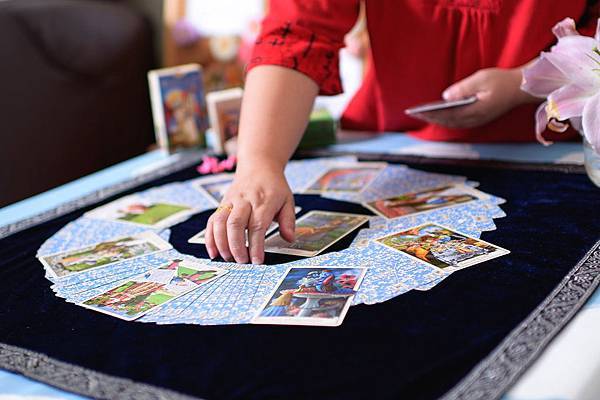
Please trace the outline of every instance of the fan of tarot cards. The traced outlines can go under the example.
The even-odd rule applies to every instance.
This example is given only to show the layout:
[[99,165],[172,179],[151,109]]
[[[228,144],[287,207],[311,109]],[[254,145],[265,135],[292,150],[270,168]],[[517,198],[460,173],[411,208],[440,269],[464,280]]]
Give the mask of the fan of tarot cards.
[[[121,198],[91,211],[65,226],[42,245],[37,254],[56,295],[71,303],[124,320],[162,324],[192,324],[205,325],[254,323],[296,325],[339,326],[351,305],[380,303],[412,290],[428,290],[456,271],[508,254],[507,250],[478,239],[482,232],[496,229],[493,219],[506,216],[499,206],[504,200],[476,189],[477,183],[460,176],[423,172],[400,165],[359,162],[353,156],[293,161],[288,164],[285,174],[294,193],[318,194],[327,198],[357,203],[372,211],[374,216],[313,210],[297,218],[296,241],[291,244],[280,238],[275,222],[270,227],[265,245],[266,251],[306,257],[289,263],[276,265],[246,265],[213,261],[179,253],[169,244],[170,228],[197,213],[216,208],[233,177],[230,173],[167,184]],[[346,250],[318,255],[345,236],[365,226]],[[204,232],[200,231],[189,239],[189,243],[204,243]]]

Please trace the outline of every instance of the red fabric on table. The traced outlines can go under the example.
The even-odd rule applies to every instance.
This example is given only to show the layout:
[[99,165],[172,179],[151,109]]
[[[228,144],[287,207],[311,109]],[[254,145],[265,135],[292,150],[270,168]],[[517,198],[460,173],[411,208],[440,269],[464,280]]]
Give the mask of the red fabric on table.
[[[425,123],[404,114],[403,110],[414,105],[439,99],[445,88],[479,70],[490,67],[511,68],[526,64],[555,42],[551,30],[555,23],[568,16],[578,20],[588,11],[584,0],[373,0],[366,2],[367,21],[371,44],[371,57],[363,84],[347,108],[342,118],[343,128],[373,131],[409,131],[415,136],[430,140],[481,142],[534,141],[534,113],[537,105],[519,106],[487,125],[472,129],[452,129]],[[306,74],[319,85],[321,94],[331,95],[342,92],[338,68],[338,51],[343,45],[343,37],[352,27],[358,15],[359,2],[354,0],[271,0],[268,14],[264,21],[248,69],[265,64],[285,66]],[[580,28],[583,34],[593,34],[597,18],[588,18],[588,25]],[[547,136],[551,139],[572,138],[575,133]]]

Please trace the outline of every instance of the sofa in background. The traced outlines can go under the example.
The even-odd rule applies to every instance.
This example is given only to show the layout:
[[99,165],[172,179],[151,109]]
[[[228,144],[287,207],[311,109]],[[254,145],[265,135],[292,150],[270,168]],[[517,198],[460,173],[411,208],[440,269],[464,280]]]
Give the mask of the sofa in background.
[[154,142],[151,112],[145,72],[154,66],[152,30],[146,18],[136,9],[121,1],[67,0],[0,0],[0,207],[52,188],[142,153]]

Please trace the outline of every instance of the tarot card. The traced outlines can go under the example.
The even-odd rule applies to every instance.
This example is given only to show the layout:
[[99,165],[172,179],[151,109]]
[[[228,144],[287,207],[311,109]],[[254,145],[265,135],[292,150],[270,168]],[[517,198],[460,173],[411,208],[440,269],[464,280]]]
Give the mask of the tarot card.
[[175,300],[167,305],[145,315],[142,320],[161,324],[178,323],[189,323],[205,325],[249,323],[262,305],[267,297],[271,293],[288,266],[243,265],[230,263],[212,263],[230,271],[227,275]]
[[305,267],[290,267],[252,321],[255,324],[308,325],[315,326],[339,326],[342,322],[363,279],[367,269],[360,267],[342,267],[309,266]]
[[157,143],[164,149],[173,149],[183,147],[192,147],[199,146],[204,147],[205,143],[204,133],[207,127],[207,117],[201,65],[195,64],[188,64],[174,67],[154,70],[148,72],[148,78]]
[[[195,244],[205,244],[205,235],[206,229],[205,229],[191,237],[188,241],[188,243]],[[277,222],[273,221],[269,226],[265,234],[265,236],[267,236],[278,228],[279,226]],[[301,212],[301,207],[295,206],[295,211],[296,215],[300,210]],[[246,245],[248,245],[247,232],[246,230]]]
[[322,175],[333,163],[356,163],[358,159],[354,156],[341,156],[339,157],[329,157],[298,160],[292,160],[287,163],[284,173],[287,181],[293,193],[303,193],[310,184],[314,182],[317,177]]
[[197,190],[207,195],[214,201],[215,207],[219,205],[232,182],[235,176],[231,173],[223,173],[197,179],[191,182],[192,186]]
[[158,201],[151,201],[134,194],[122,198],[95,209],[85,214],[86,217],[126,223],[144,226],[150,228],[162,229],[171,226],[180,222],[187,218],[197,211],[188,205],[170,203]]
[[294,243],[289,243],[282,238],[279,233],[273,235],[266,240],[265,247],[266,252],[287,254],[311,257],[320,253],[368,221],[369,217],[364,215],[340,213],[325,211],[310,211],[296,221],[295,235],[296,239]]
[[53,278],[62,278],[95,268],[105,267],[125,260],[143,256],[162,251],[169,250],[172,246],[155,233],[147,231],[136,235],[121,237],[76,249],[69,250],[54,254],[39,257],[40,262],[44,265],[46,269]]
[[239,88],[234,88],[221,91],[207,93],[206,98],[210,123],[215,138],[214,143],[214,150],[218,153],[223,153],[230,148],[235,148],[235,142],[237,138],[240,113],[243,93],[243,89]]
[[305,193],[340,192],[345,192],[358,193],[365,189],[379,174],[387,165],[386,163],[378,163],[358,162],[356,163],[347,163],[333,164],[306,189]]
[[129,321],[137,319],[146,313],[219,277],[225,274],[226,270],[188,260],[175,259],[156,270],[152,270],[137,276],[106,291],[82,302],[81,306]]
[[359,203],[368,203],[379,199],[383,199],[403,193],[416,192],[437,187],[449,185],[456,183],[465,183],[466,177],[420,171],[416,170],[400,165],[388,165],[362,192],[333,192],[329,191],[322,193],[322,197]]
[[495,258],[508,254],[511,252],[482,240],[471,237],[434,223],[426,223],[421,225],[382,237],[373,240],[383,246],[440,269],[452,271],[468,267]]
[[438,209],[452,207],[472,201],[480,199],[485,199],[487,195],[466,185],[460,184],[454,184],[420,191],[401,194],[395,196],[377,200],[362,205],[379,215],[388,219],[392,219],[430,211]]

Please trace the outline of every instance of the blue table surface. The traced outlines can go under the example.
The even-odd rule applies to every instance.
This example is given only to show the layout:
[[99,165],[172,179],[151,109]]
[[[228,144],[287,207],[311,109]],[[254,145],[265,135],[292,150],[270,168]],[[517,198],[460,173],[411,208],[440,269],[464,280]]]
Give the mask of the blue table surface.
[[[426,142],[398,133],[391,132],[363,140],[345,139],[343,143],[332,146],[334,150],[382,153],[393,153],[421,155],[431,155],[429,151],[457,151],[453,156],[460,157],[467,150],[469,158],[492,159],[527,162],[560,162],[565,159],[580,159],[581,143],[560,143],[545,149],[537,144],[521,144],[517,145],[505,144],[445,144]],[[177,157],[158,150],[137,157],[22,201],[0,209],[0,226],[7,225],[56,207],[61,204],[79,198],[99,189],[125,181],[155,168],[159,168],[173,161]],[[85,399],[85,397],[72,394],[32,380],[23,376],[0,369],[0,400],[7,395],[12,399]],[[600,292],[595,292],[584,308],[600,307]],[[503,400],[529,400],[515,397],[509,393]],[[563,397],[547,397],[542,400],[567,400]]]

